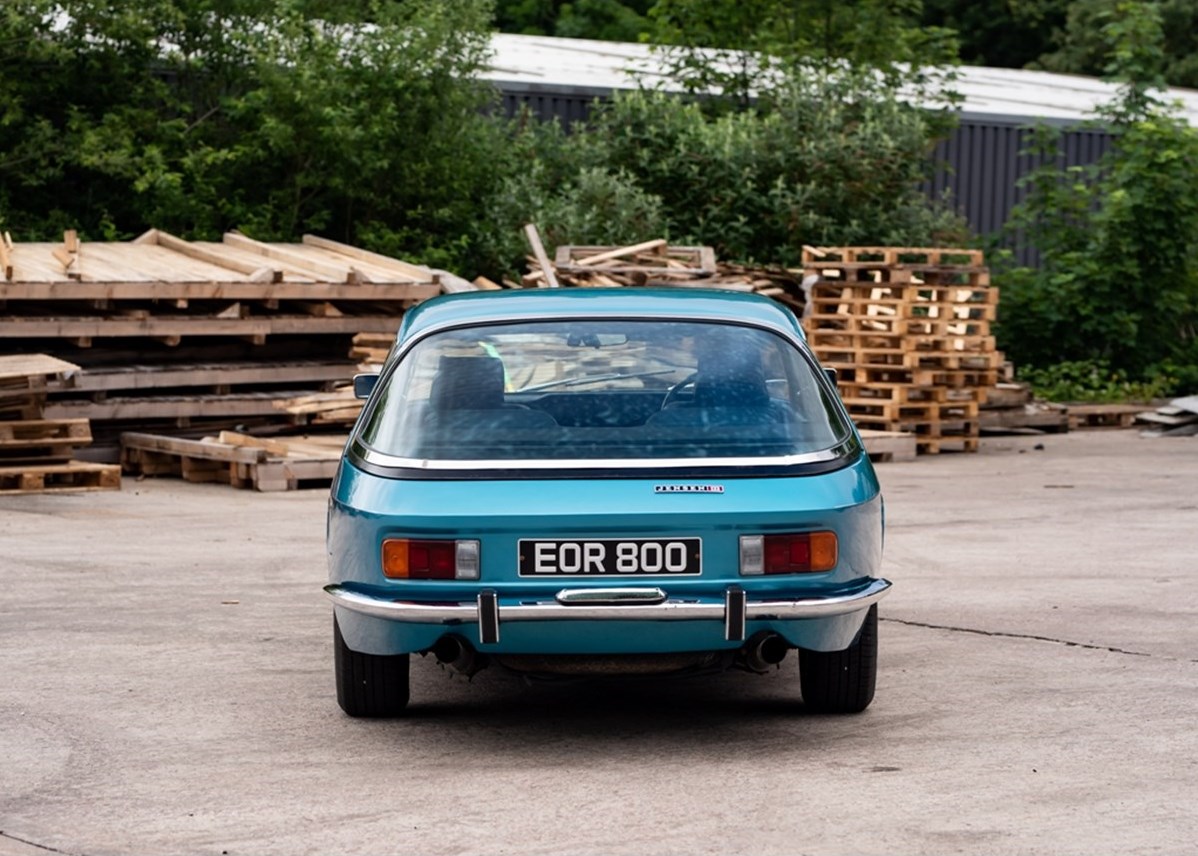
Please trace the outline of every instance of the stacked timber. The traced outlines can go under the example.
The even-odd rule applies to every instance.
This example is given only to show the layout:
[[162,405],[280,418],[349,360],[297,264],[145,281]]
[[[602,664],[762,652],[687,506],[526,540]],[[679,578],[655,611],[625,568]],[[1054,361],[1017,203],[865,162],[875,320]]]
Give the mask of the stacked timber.
[[439,276],[429,269],[311,235],[298,244],[265,243],[228,232],[220,242],[185,241],[156,229],[129,243],[84,243],[68,231],[61,243],[7,243],[0,290],[0,354],[51,353],[83,368],[46,386],[45,417],[91,420],[99,448],[95,456],[115,460],[120,433],[133,431],[192,435],[237,428],[270,433],[311,424],[316,411],[341,428],[350,417],[345,407],[315,411],[296,406],[315,394],[331,392],[349,382],[358,364],[349,354],[356,333],[393,338],[406,308],[441,291]]
[[1065,432],[1071,428],[1066,406],[1058,404],[1036,400],[1029,384],[1001,381],[987,391],[986,399],[980,405],[980,428],[982,434],[1032,434]]
[[78,372],[79,366],[42,354],[0,356],[0,494],[57,493],[120,488],[120,467],[76,461],[76,454],[93,441],[87,419],[46,418],[44,410],[48,385]]
[[914,432],[920,453],[978,450],[979,408],[996,382],[1002,359],[990,330],[999,303],[980,250],[875,247],[805,248],[803,253],[804,269],[810,289],[805,324],[812,349],[826,366],[837,369],[839,392],[859,428]]
[[789,304],[801,311],[803,305],[802,272],[778,267],[760,267],[717,262],[712,246],[672,246],[663,238],[627,246],[562,245],[557,247],[552,262],[532,230],[528,235],[534,252],[528,259],[529,271],[519,285],[523,287],[565,286],[586,287],[619,287],[634,286],[680,288],[706,288],[758,293]]

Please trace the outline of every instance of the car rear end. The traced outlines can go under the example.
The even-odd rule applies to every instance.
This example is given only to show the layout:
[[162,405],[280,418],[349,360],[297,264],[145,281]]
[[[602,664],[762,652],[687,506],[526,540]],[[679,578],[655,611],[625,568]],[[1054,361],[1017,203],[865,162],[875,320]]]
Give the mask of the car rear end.
[[[468,673],[490,662],[533,673],[597,674],[700,670],[737,665],[761,672],[797,648],[812,658],[836,656],[858,644],[889,584],[877,576],[882,550],[882,502],[875,474],[829,382],[809,353],[792,318],[771,303],[728,297],[688,301],[673,295],[641,294],[506,300],[495,311],[475,302],[412,326],[368,403],[333,488],[329,513],[330,594],[344,654],[387,661],[426,651]],[[351,713],[379,714],[375,707],[351,704]],[[844,709],[863,707],[859,692]]]

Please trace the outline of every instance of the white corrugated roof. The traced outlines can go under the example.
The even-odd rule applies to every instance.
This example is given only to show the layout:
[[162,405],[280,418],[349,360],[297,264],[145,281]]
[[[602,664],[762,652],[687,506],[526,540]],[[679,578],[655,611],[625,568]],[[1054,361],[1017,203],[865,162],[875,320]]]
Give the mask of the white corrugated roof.
[[[681,89],[669,84],[658,56],[645,44],[495,33],[492,39],[493,56],[487,78],[497,83],[587,90],[636,89],[639,77],[648,85],[664,84],[666,89]],[[961,66],[955,88],[964,97],[960,109],[963,113],[999,118],[1080,121],[1093,118],[1096,107],[1112,99],[1118,87],[1094,78],[1027,70]],[[1198,125],[1198,91],[1172,87],[1167,97],[1181,101],[1183,114],[1192,125]]]

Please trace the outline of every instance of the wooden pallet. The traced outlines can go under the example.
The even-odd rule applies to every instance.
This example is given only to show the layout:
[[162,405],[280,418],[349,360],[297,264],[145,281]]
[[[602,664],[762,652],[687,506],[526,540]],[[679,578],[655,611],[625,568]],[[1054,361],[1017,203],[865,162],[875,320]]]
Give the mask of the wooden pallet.
[[802,250],[802,261],[805,266],[832,264],[837,262],[885,264],[889,266],[902,265],[959,266],[980,267],[984,262],[984,251],[964,248],[861,247],[824,247],[804,246]]
[[146,476],[177,476],[191,482],[213,482],[262,491],[293,490],[306,485],[326,484],[335,476],[346,437],[264,439],[223,431],[218,437],[190,440],[166,436],[127,432],[121,436],[123,466],[126,472]]
[[859,431],[870,459],[876,463],[889,462],[905,462],[915,460],[917,453],[916,439],[914,435],[904,432],[894,432],[864,429]]
[[86,492],[101,490],[120,490],[120,466],[71,461],[64,463],[0,467],[0,495],[10,495],[40,493],[63,493]]
[[49,462],[70,460],[77,449],[91,443],[92,439],[88,419],[71,419],[67,420],[21,420],[0,422],[0,462],[7,464]]
[[1150,408],[1145,405],[1107,404],[1067,404],[1066,408],[1069,430],[1112,429],[1123,429],[1132,427],[1137,416]]

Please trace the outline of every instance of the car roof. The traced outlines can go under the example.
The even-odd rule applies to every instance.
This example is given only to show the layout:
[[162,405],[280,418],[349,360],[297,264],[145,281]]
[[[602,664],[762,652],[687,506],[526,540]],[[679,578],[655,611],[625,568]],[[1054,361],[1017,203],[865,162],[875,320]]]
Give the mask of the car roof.
[[499,323],[540,318],[610,318],[631,317],[733,322],[769,327],[804,338],[801,327],[789,308],[771,299],[757,295],[713,289],[659,289],[628,287],[624,288],[543,288],[519,290],[475,292],[441,296],[418,305],[406,313],[399,335],[401,341],[432,329],[484,323]]

